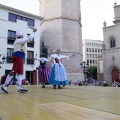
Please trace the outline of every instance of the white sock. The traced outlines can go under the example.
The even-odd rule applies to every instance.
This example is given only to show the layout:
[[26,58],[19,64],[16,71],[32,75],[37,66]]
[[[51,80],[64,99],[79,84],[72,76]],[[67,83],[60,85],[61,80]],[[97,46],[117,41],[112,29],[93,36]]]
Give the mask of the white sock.
[[17,79],[18,89],[21,89],[22,87],[22,75],[18,74],[20,75],[17,75]]
[[12,76],[8,74],[6,80],[4,84],[2,85],[5,90],[7,91],[7,88],[10,82],[13,77],[14,76]]

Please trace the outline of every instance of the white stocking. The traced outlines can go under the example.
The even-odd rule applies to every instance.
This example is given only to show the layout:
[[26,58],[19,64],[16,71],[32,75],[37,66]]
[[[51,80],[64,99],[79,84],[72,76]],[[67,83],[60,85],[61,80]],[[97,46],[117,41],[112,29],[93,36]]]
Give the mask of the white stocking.
[[22,87],[22,75],[18,74],[17,77],[17,79],[18,89],[21,89]]
[[2,85],[5,90],[7,91],[7,87],[8,87],[10,82],[13,77],[13,76],[8,74],[6,80],[4,84]]

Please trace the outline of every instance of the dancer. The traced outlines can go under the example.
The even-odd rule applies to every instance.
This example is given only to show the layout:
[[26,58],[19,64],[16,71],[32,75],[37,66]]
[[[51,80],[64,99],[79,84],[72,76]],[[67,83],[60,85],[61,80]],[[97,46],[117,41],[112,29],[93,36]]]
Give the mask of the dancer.
[[42,85],[42,88],[45,88],[45,83],[49,83],[48,82],[50,75],[50,70],[46,64],[46,62],[50,62],[49,61],[46,57],[45,59],[45,55],[43,53],[41,58],[37,58],[37,54],[35,60],[36,60],[40,61],[40,65],[41,66],[37,67],[38,71],[38,75],[39,81]]
[[[68,84],[68,80],[66,74],[66,72],[64,66],[61,61],[63,58],[67,58],[68,61],[69,57],[72,57],[70,56],[60,55],[60,49],[57,49],[56,54],[51,55],[52,51],[51,49],[49,57],[51,58],[54,58],[54,63],[52,67],[52,69],[50,75],[49,83],[52,84],[53,84],[54,87],[52,88],[56,89],[57,84],[58,86],[58,88],[61,89],[63,88],[59,85],[63,85],[63,87]],[[76,54],[71,55],[73,56]]]
[[32,34],[27,37],[29,38],[24,38],[22,33],[21,31],[17,31],[16,34],[16,38],[17,38],[14,43],[14,53],[12,58],[13,64],[12,70],[11,71],[7,76],[5,83],[1,86],[1,89],[3,93],[8,93],[7,89],[12,78],[17,74],[16,79],[17,77],[17,85],[18,83],[17,91],[20,92],[24,92],[22,93],[29,91],[25,89],[22,87],[22,82],[23,70],[23,66],[25,57],[26,47],[26,43],[33,41],[34,35],[37,30],[36,28],[30,28],[33,29],[33,33]]

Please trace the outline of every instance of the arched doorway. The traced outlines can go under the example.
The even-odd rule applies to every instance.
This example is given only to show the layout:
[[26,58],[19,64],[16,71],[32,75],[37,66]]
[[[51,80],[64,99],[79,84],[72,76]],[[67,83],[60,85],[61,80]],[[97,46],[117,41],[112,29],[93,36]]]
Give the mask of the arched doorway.
[[119,82],[119,73],[117,69],[115,67],[112,71],[112,83],[114,81]]

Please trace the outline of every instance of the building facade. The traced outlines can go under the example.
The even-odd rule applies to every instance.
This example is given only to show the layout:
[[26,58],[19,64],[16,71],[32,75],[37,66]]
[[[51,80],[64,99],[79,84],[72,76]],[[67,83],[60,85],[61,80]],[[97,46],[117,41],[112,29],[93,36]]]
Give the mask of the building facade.
[[[27,46],[27,50],[26,57],[24,65],[24,72],[23,79],[27,79],[32,85],[33,83],[32,79],[33,75],[33,69],[34,71],[36,67],[39,66],[39,62],[35,61],[34,62],[34,58],[36,54],[39,56],[40,56],[40,20],[44,19],[43,18],[39,16],[34,15],[23,11],[19,10],[6,6],[0,4],[0,40],[0,53],[1,57],[0,58],[2,58],[2,56],[5,56],[5,62],[4,64],[0,64],[1,67],[0,72],[0,77],[6,74],[7,75],[10,71],[12,67],[12,53],[14,52],[13,45],[14,42],[16,38],[15,39],[15,34],[17,30],[21,30],[24,35],[24,37],[26,37],[30,34],[32,33],[32,29],[28,28],[28,26],[36,27],[37,29],[37,31],[35,35],[34,42],[28,43]],[[36,85],[38,82],[37,80]],[[2,61],[1,59],[0,61]]]
[[82,42],[83,44],[83,60],[88,63],[89,63],[89,66],[97,66],[97,57],[103,56],[102,55],[102,47],[103,41],[99,40],[84,39]]
[[[48,50],[49,53],[50,49],[53,49],[54,53],[58,48],[62,50],[62,54],[71,56],[71,55],[75,53],[75,56],[70,58],[69,61],[65,60],[62,61],[65,66],[68,78],[68,80],[84,80],[84,78],[82,70],[80,66],[80,64],[83,60],[82,47],[82,41],[81,22],[80,4],[80,0],[40,0],[40,15],[44,17],[44,19],[41,23],[41,41],[44,42],[44,45],[50,48]],[[53,60],[52,63],[51,62],[50,67],[53,63]]]
[[116,2],[114,5],[114,22],[113,20],[114,25],[110,26],[106,26],[106,22],[104,22],[103,32],[104,38],[103,55],[103,64],[104,80],[109,81],[107,82],[111,82],[115,81],[120,82],[120,5],[116,5],[118,4]]
[[104,80],[103,75],[103,57],[101,56],[99,57],[97,57],[97,80],[102,81]]

